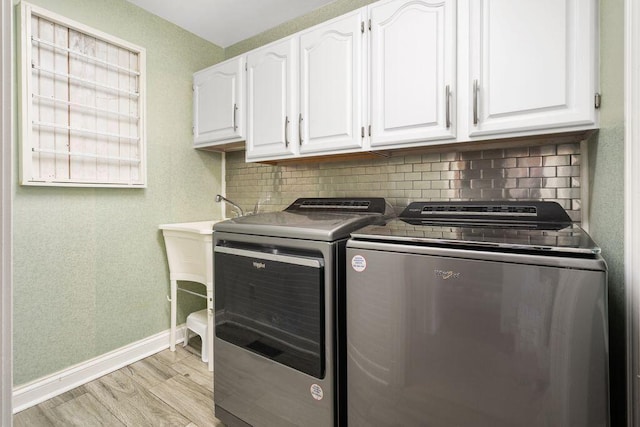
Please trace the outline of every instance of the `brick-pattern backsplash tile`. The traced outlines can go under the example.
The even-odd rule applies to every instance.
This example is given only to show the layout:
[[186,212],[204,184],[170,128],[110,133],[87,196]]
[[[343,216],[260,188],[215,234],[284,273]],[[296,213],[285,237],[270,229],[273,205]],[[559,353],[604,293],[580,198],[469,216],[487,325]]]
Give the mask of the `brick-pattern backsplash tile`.
[[473,151],[397,155],[387,158],[316,163],[305,163],[273,166],[244,162],[244,152],[231,152],[226,155],[227,196],[238,203],[247,211],[252,211],[260,200],[260,210],[280,210],[299,197],[339,197],[358,196],[385,197],[399,213],[412,200],[550,200],[559,202],[576,222],[581,220],[580,165],[580,143],[569,143],[492,149]]

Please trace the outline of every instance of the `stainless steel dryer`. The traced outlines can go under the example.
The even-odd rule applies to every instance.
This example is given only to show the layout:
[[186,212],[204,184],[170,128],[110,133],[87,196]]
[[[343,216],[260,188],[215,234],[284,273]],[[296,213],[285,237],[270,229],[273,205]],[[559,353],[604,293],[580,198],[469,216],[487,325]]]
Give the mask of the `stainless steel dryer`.
[[416,203],[411,203],[399,217],[381,226],[369,226],[354,233],[347,245],[347,339],[348,419],[350,427],[367,426],[604,426],[609,425],[606,266],[599,249],[585,232],[572,222],[560,205],[548,202]]
[[214,352],[215,415],[228,426],[328,426],[344,424],[344,387],[345,357],[344,340],[345,246],[350,232],[369,224],[384,222],[387,206],[383,198],[331,199],[298,199],[284,211],[247,216],[218,223],[214,227],[215,329]]

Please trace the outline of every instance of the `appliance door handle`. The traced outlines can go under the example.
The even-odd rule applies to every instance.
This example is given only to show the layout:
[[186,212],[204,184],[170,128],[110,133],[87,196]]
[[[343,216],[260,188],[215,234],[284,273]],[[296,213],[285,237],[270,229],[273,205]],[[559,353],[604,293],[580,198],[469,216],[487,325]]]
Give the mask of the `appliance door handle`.
[[253,258],[257,261],[262,260],[266,260],[279,262],[303,266],[315,268],[324,268],[324,263],[322,259],[304,257],[300,257],[256,251],[235,248],[223,246],[217,246],[213,249],[215,253],[222,253],[240,256],[247,258]]
[[445,119],[446,124],[446,128],[449,129],[451,126],[451,122],[450,101],[450,96],[451,94],[450,89],[450,85],[446,85],[445,90],[445,105],[446,121]]
[[479,86],[478,81],[476,78],[473,82],[473,125],[477,125],[479,121],[478,116],[478,98]]
[[285,147],[289,148],[288,147],[289,145],[288,134],[288,128],[289,120],[287,115],[285,118],[284,133]]
[[302,122],[303,120],[302,113],[300,113],[299,116],[298,131],[299,129],[299,143],[301,146],[303,142],[302,131]]

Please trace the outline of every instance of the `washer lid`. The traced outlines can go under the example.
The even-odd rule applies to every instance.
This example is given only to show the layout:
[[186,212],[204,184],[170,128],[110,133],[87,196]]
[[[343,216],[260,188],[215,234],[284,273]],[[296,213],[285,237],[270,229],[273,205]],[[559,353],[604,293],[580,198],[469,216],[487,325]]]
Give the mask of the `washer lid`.
[[509,251],[521,251],[541,253],[558,252],[570,254],[595,256],[600,253],[600,249],[587,234],[577,224],[570,224],[560,230],[531,229],[512,227],[502,227],[494,225],[486,227],[480,225],[472,226],[457,226],[428,224],[422,225],[417,225],[401,219],[395,219],[382,226],[369,226],[352,233],[352,239],[357,240],[377,241],[389,243],[415,244],[464,248]]
[[585,231],[572,222],[564,210],[556,202],[414,202],[409,205],[398,219],[390,220],[386,225],[366,227],[353,233],[352,238],[356,240],[379,241],[389,243],[416,244],[423,245],[499,251],[541,253],[562,253],[575,256],[595,256],[601,251]]

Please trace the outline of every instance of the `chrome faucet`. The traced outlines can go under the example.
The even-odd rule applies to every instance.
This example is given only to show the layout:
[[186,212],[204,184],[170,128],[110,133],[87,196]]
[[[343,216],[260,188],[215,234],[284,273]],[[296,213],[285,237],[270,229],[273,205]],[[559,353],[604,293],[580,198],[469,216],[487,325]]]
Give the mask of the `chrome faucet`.
[[[215,198],[215,201],[219,203],[223,201],[233,206],[239,213],[238,217],[239,216],[244,216],[244,213],[241,207],[232,201],[226,198],[219,194],[217,194]],[[236,212],[237,215],[238,213],[238,212]]]

